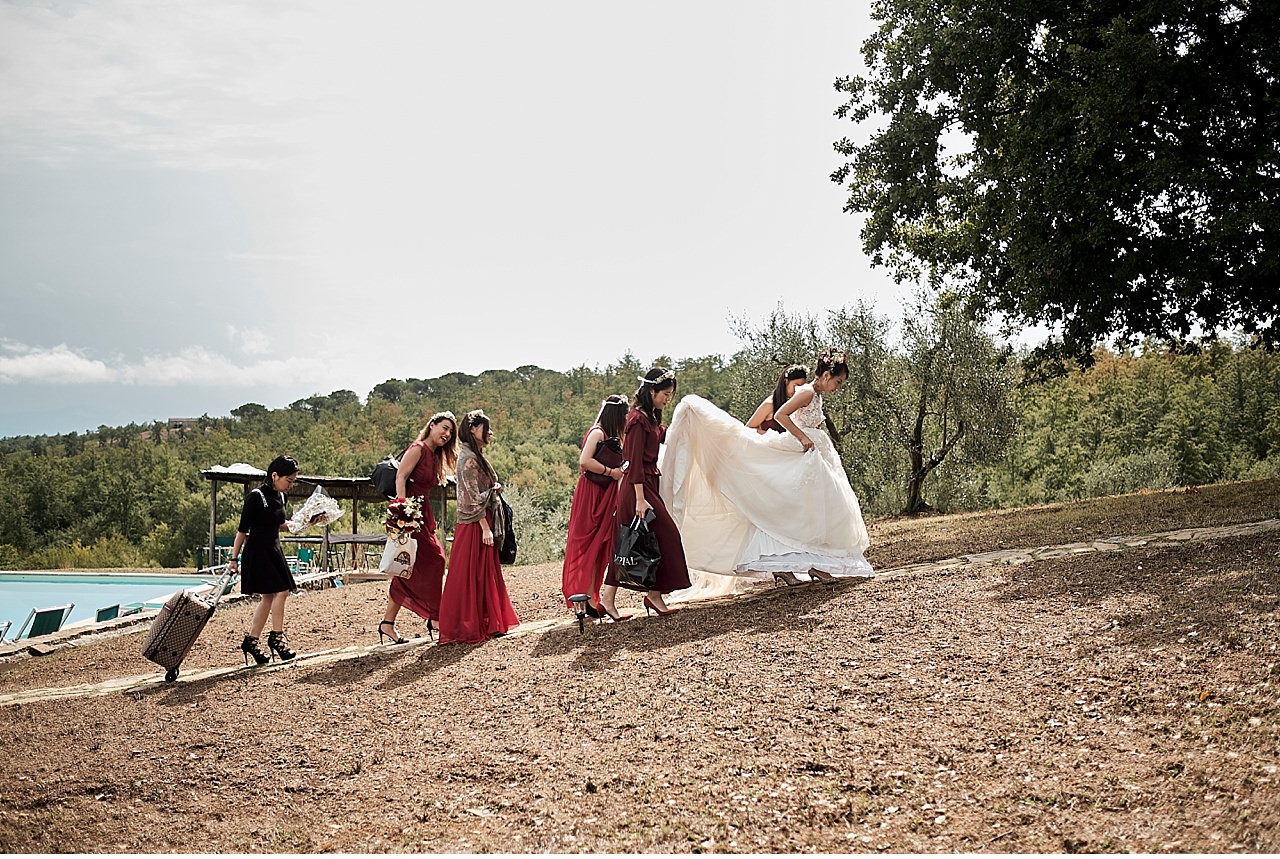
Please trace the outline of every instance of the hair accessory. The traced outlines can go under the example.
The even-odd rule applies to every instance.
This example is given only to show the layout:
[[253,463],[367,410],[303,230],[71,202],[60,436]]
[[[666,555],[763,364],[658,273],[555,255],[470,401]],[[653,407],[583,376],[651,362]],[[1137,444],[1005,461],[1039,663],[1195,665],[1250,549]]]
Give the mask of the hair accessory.
[[669,369],[655,379],[651,379],[641,376],[636,377],[642,385],[658,385],[668,380],[675,379],[675,372]]

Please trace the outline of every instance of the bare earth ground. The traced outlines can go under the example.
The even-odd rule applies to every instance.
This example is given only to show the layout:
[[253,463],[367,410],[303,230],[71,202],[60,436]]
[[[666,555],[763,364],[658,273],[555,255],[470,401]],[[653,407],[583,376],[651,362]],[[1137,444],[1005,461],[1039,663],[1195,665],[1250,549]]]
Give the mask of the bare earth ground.
[[[149,852],[972,852],[1272,852],[1280,849],[1280,529],[1252,535],[1057,557],[1013,566],[969,564],[884,576],[861,585],[774,590],[689,607],[676,616],[512,636],[480,646],[378,648],[337,662],[314,659],[193,681],[184,675],[240,661],[236,648],[253,605],[242,602],[219,610],[183,665],[184,679],[135,691],[1,706],[0,738],[9,750],[0,779],[0,852]],[[990,513],[873,522],[871,560],[880,570],[983,552],[1264,520],[1280,517],[1280,480]],[[0,664],[0,694],[161,673],[139,655],[141,631]],[[374,643],[387,586],[372,582],[291,597],[287,624],[293,644],[305,653]],[[559,567],[550,564],[510,568],[506,578],[525,623],[568,615],[558,602]],[[402,632],[424,629],[405,614]]]

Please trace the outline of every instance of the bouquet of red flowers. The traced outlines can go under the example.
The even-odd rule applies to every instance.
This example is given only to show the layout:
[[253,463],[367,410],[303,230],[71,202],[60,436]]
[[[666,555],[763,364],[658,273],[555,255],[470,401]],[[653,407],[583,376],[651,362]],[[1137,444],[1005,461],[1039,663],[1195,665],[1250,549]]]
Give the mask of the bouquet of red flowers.
[[388,509],[384,524],[386,532],[391,536],[406,535],[422,530],[425,526],[425,518],[422,508],[422,500],[418,497],[400,498],[395,499],[388,504]]

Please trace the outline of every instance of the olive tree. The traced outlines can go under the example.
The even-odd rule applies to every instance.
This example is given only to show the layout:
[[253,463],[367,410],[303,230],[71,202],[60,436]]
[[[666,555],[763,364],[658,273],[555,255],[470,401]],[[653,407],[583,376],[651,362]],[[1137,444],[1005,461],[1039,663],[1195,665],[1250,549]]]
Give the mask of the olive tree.
[[897,342],[888,318],[878,316],[864,303],[834,311],[822,322],[804,315],[789,315],[779,307],[758,326],[739,320],[736,331],[745,346],[735,357],[736,379],[734,402],[738,415],[749,414],[786,364],[802,362],[828,343],[844,346],[848,353],[851,374],[843,392],[824,401],[828,422],[852,484],[868,512],[919,512],[931,508],[925,498],[928,482],[946,461],[953,478],[960,479],[969,470],[998,460],[1015,431],[1016,418],[1012,403],[1017,369],[984,328],[964,315],[955,301],[920,295],[905,309]]

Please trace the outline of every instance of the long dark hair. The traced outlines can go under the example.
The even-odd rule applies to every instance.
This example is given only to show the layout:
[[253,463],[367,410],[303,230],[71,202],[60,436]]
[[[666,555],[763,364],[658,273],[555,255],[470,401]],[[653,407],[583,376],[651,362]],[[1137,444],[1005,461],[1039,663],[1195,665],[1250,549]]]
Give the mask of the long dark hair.
[[490,478],[497,482],[496,473],[484,456],[481,450],[475,447],[471,429],[477,426],[482,426],[487,434],[491,426],[490,420],[481,409],[475,409],[465,415],[458,433],[459,442],[467,447],[476,457]]
[[666,367],[655,366],[639,379],[641,383],[634,396],[632,407],[640,410],[656,425],[661,425],[662,411],[654,408],[653,403],[653,395],[658,392],[670,388],[674,391],[677,386],[674,372]]
[[443,467],[438,470],[437,478],[442,485],[445,475],[454,471],[456,467],[457,452],[457,446],[459,434],[457,419],[452,412],[445,410],[432,415],[417,437],[416,442],[423,442],[432,428],[441,421],[448,420],[452,425],[451,439],[439,449],[438,453]]
[[772,397],[773,411],[775,416],[789,399],[787,391],[789,382],[796,380],[808,380],[808,369],[803,365],[794,364],[787,367],[779,378]]
[[604,400],[595,422],[603,431],[606,438],[618,438],[622,436],[629,406],[625,396],[618,394],[611,394]]

